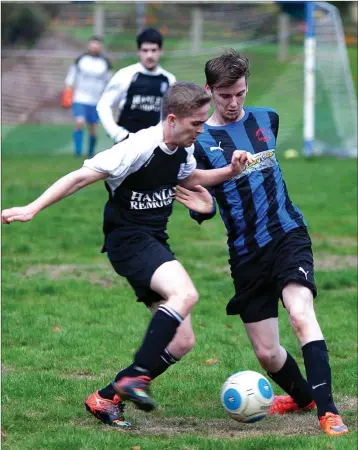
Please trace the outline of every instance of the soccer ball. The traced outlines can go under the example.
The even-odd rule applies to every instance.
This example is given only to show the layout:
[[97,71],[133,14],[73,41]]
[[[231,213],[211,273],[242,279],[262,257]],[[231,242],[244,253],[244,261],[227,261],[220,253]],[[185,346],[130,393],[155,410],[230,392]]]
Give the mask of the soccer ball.
[[223,385],[221,392],[221,400],[224,408],[234,420],[241,422],[252,423],[261,420],[266,417],[273,401],[273,390],[269,381],[259,373],[247,370],[249,371],[241,371],[234,374],[227,379]]

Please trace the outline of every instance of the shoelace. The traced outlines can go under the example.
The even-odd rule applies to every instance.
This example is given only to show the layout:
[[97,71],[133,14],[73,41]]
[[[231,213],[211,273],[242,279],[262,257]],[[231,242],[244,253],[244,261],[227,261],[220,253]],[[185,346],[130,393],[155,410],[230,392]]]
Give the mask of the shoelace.
[[329,425],[331,427],[336,427],[343,426],[343,422],[339,416],[333,415],[329,415],[326,419],[326,421]]

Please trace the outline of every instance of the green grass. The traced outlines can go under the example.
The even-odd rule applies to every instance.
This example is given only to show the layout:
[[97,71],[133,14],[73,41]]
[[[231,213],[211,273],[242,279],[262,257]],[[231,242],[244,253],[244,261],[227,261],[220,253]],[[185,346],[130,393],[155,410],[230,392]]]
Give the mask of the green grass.
[[[316,276],[319,292],[316,310],[330,349],[335,397],[352,432],[339,440],[321,434],[314,414],[282,418],[270,418],[251,426],[239,424],[227,418],[220,404],[219,394],[222,383],[232,372],[242,369],[262,371],[254,357],[240,319],[225,315],[225,305],[234,290],[228,274],[224,227],[218,217],[200,227],[188,218],[187,210],[177,204],[169,226],[172,248],[191,275],[202,297],[192,315],[197,344],[192,352],[153,384],[153,395],[159,406],[155,413],[146,415],[129,406],[127,416],[137,424],[139,431],[123,434],[100,425],[83,410],[83,398],[111,380],[118,370],[128,364],[144,333],[149,319],[148,311],[138,304],[126,281],[116,276],[100,249],[102,243],[101,224],[103,207],[107,194],[101,183],[89,187],[42,212],[31,222],[3,227],[2,262],[2,359],[3,367],[2,394],[3,449],[129,449],[137,445],[143,450],[251,449],[255,450],[300,449],[356,449],[357,416],[354,404],[357,394],[357,269],[352,261],[356,256],[356,190],[357,168],[355,162],[327,158],[308,160],[300,159],[280,161],[292,200],[303,210],[309,226],[318,260],[333,264],[323,267],[316,265]],[[81,163],[69,154],[57,154],[53,149],[67,144],[71,136],[71,126],[34,126],[26,125],[9,131],[3,142],[3,208],[27,203],[39,195],[60,176],[78,167]],[[280,308],[281,342],[297,359],[302,369],[303,363],[299,346],[289,326],[285,311]],[[217,359],[217,364],[206,365],[209,358]]]

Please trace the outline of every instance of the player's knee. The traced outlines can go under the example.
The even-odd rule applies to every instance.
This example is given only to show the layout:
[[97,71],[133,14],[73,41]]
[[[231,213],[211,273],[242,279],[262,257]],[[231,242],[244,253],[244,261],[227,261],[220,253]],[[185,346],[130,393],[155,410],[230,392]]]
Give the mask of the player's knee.
[[85,126],[85,120],[83,119],[76,119],[75,124],[75,129],[78,130],[83,130]]
[[199,296],[198,292],[194,289],[187,289],[182,295],[182,299],[183,303],[188,310],[191,310],[199,300]]
[[272,370],[272,368],[276,367],[276,362],[278,359],[280,355],[279,354],[279,350],[274,347],[260,347],[255,350],[256,355],[261,365],[265,370],[270,371]]

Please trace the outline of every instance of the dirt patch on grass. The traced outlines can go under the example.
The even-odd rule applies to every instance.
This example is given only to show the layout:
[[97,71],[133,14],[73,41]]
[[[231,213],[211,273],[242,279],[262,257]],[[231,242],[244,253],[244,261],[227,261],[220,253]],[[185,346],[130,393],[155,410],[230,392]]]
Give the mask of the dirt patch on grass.
[[344,269],[348,268],[357,267],[357,256],[353,255],[344,255],[322,254],[317,254],[314,258],[315,265],[315,269],[321,271],[328,271]]
[[[310,412],[289,414],[281,416],[270,416],[262,421],[251,424],[245,424],[237,422],[229,418],[224,419],[206,420],[193,417],[172,417],[170,418],[160,417],[157,412],[149,416],[133,411],[133,414],[126,415],[128,420],[133,420],[138,429],[126,432],[136,435],[152,435],[173,436],[185,434],[200,435],[213,438],[238,439],[247,437],[251,437],[267,435],[288,436],[302,435],[318,435],[322,433],[316,415],[316,410]],[[338,408],[342,411],[344,416],[344,411],[353,411],[357,413],[358,399],[350,397],[342,397],[337,403]],[[357,429],[357,414],[345,416],[345,423],[349,426],[351,430]],[[82,420],[74,420],[73,423],[80,426],[91,427],[96,423],[90,418]],[[107,427],[103,427],[104,430],[110,431],[114,428]]]
[[[339,270],[348,268],[357,267],[358,263],[356,255],[335,255],[328,253],[316,253],[314,256],[315,269],[321,271],[328,271]],[[195,261],[195,266],[197,269],[201,269],[205,271],[210,271],[211,273],[215,273],[219,274],[226,273],[230,276],[230,269],[229,265],[214,265],[205,262],[201,260]]]
[[20,275],[29,277],[33,277],[39,275],[45,275],[47,278],[55,280],[64,279],[70,279],[85,280],[93,284],[98,284],[105,288],[111,288],[114,286],[122,286],[123,282],[113,271],[110,266],[106,264],[88,265],[62,264],[64,265],[39,265],[33,266]]
[[9,366],[1,365],[1,373],[4,377],[5,376],[9,374],[15,373],[16,371],[17,370],[13,367]]

